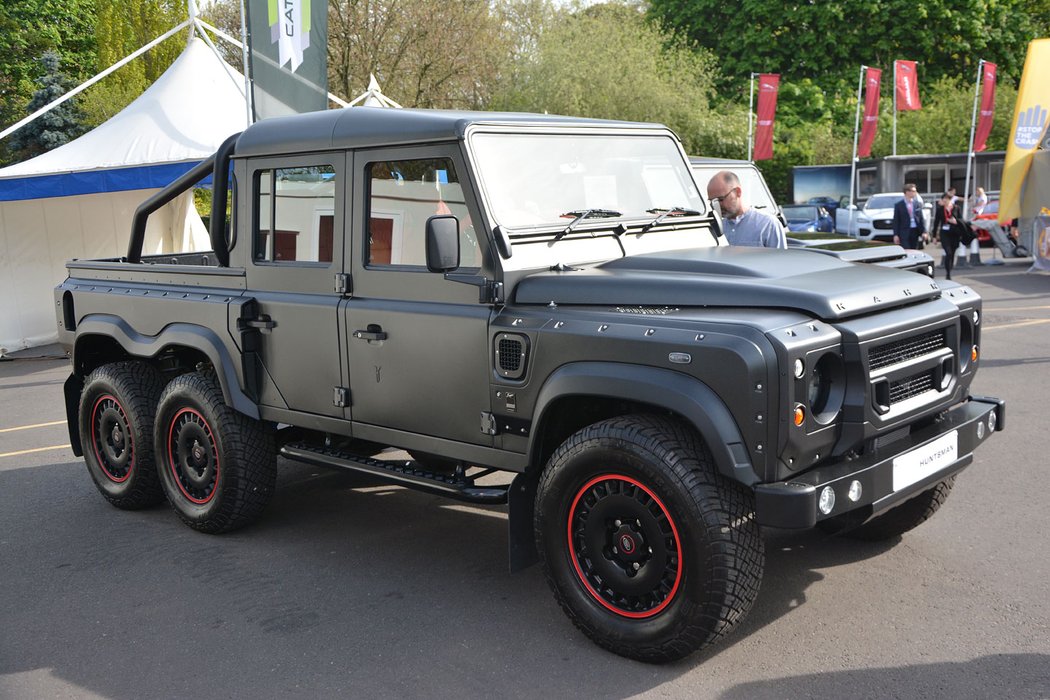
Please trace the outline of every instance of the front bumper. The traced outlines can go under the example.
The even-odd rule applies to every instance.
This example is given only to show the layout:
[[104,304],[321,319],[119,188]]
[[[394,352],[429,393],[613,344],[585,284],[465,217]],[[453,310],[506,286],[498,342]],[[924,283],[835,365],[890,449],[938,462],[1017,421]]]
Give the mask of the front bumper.
[[[841,460],[820,466],[792,477],[789,481],[756,485],[755,490],[757,521],[762,525],[784,528],[805,528],[814,526],[818,520],[834,517],[861,508],[870,508],[872,513],[878,513],[902,502],[968,466],[973,458],[973,451],[994,432],[1002,431],[1005,426],[1005,402],[996,398],[971,397],[968,401],[949,410],[933,424],[879,450],[859,458]],[[909,455],[922,453],[924,447],[942,444],[954,432],[957,437],[955,459],[913,482],[894,489],[895,460],[903,473]],[[834,490],[834,507],[827,515],[818,508],[820,493],[829,485]],[[855,481],[860,484],[860,496],[856,501],[849,498],[850,487]],[[993,428],[989,429],[989,417],[994,413]]]

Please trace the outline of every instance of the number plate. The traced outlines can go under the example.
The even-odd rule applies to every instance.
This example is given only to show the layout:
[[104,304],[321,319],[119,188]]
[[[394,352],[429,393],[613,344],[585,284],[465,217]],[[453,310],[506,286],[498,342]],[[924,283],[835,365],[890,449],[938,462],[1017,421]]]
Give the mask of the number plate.
[[950,465],[958,459],[958,431],[952,431],[930,443],[906,453],[894,459],[893,464],[893,491],[895,492],[907,487]]

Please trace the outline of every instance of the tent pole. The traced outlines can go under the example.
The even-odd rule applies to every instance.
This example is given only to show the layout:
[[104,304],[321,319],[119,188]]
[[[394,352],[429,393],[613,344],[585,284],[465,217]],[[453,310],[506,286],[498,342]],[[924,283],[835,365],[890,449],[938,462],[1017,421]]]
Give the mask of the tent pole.
[[23,126],[55,108],[97,82],[165,40],[190,25],[190,20],[186,20],[175,27],[113,65],[33,113],[0,132],[0,139],[4,138]]
[[206,44],[224,67],[227,74],[240,91],[242,87],[238,82],[234,72],[232,68],[228,66],[207,34],[204,30],[203,23],[200,19],[195,19],[195,28],[199,33]]
[[247,116],[247,124],[251,125],[254,121],[253,117],[254,111],[252,102],[253,98],[253,93],[251,89],[251,78],[249,72],[249,63],[247,25],[245,10],[245,0],[240,0],[239,4],[241,44],[243,75],[245,87],[245,92]]

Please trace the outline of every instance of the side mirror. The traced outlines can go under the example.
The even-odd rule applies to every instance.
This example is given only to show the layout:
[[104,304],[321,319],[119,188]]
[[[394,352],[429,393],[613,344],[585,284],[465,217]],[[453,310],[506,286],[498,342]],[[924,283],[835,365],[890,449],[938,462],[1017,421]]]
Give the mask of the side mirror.
[[444,215],[442,216],[433,216],[427,219],[425,231],[426,239],[426,263],[429,271],[446,273],[456,270],[460,264],[460,253],[459,222],[455,216]]

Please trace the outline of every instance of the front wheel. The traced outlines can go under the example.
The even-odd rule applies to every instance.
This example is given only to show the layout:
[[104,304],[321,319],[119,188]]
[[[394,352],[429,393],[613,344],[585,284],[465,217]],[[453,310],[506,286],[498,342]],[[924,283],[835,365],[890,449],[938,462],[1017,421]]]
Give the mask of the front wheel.
[[535,535],[546,577],[558,601],[573,623],[599,645],[625,657],[654,662],[677,660],[724,637],[748,613],[758,594],[764,563],[764,548],[754,516],[753,498],[747,490],[719,474],[705,445],[692,429],[674,420],[647,416],[630,416],[605,420],[575,433],[554,452],[540,481],[537,494]]
[[154,441],[161,483],[167,499],[181,520],[194,529],[213,534],[232,530],[250,523],[260,515],[274,492],[276,480],[276,451],[273,429],[266,424],[243,415],[226,405],[220,386],[213,375],[202,373],[191,373],[176,378],[167,387],[161,397],[155,424]]

